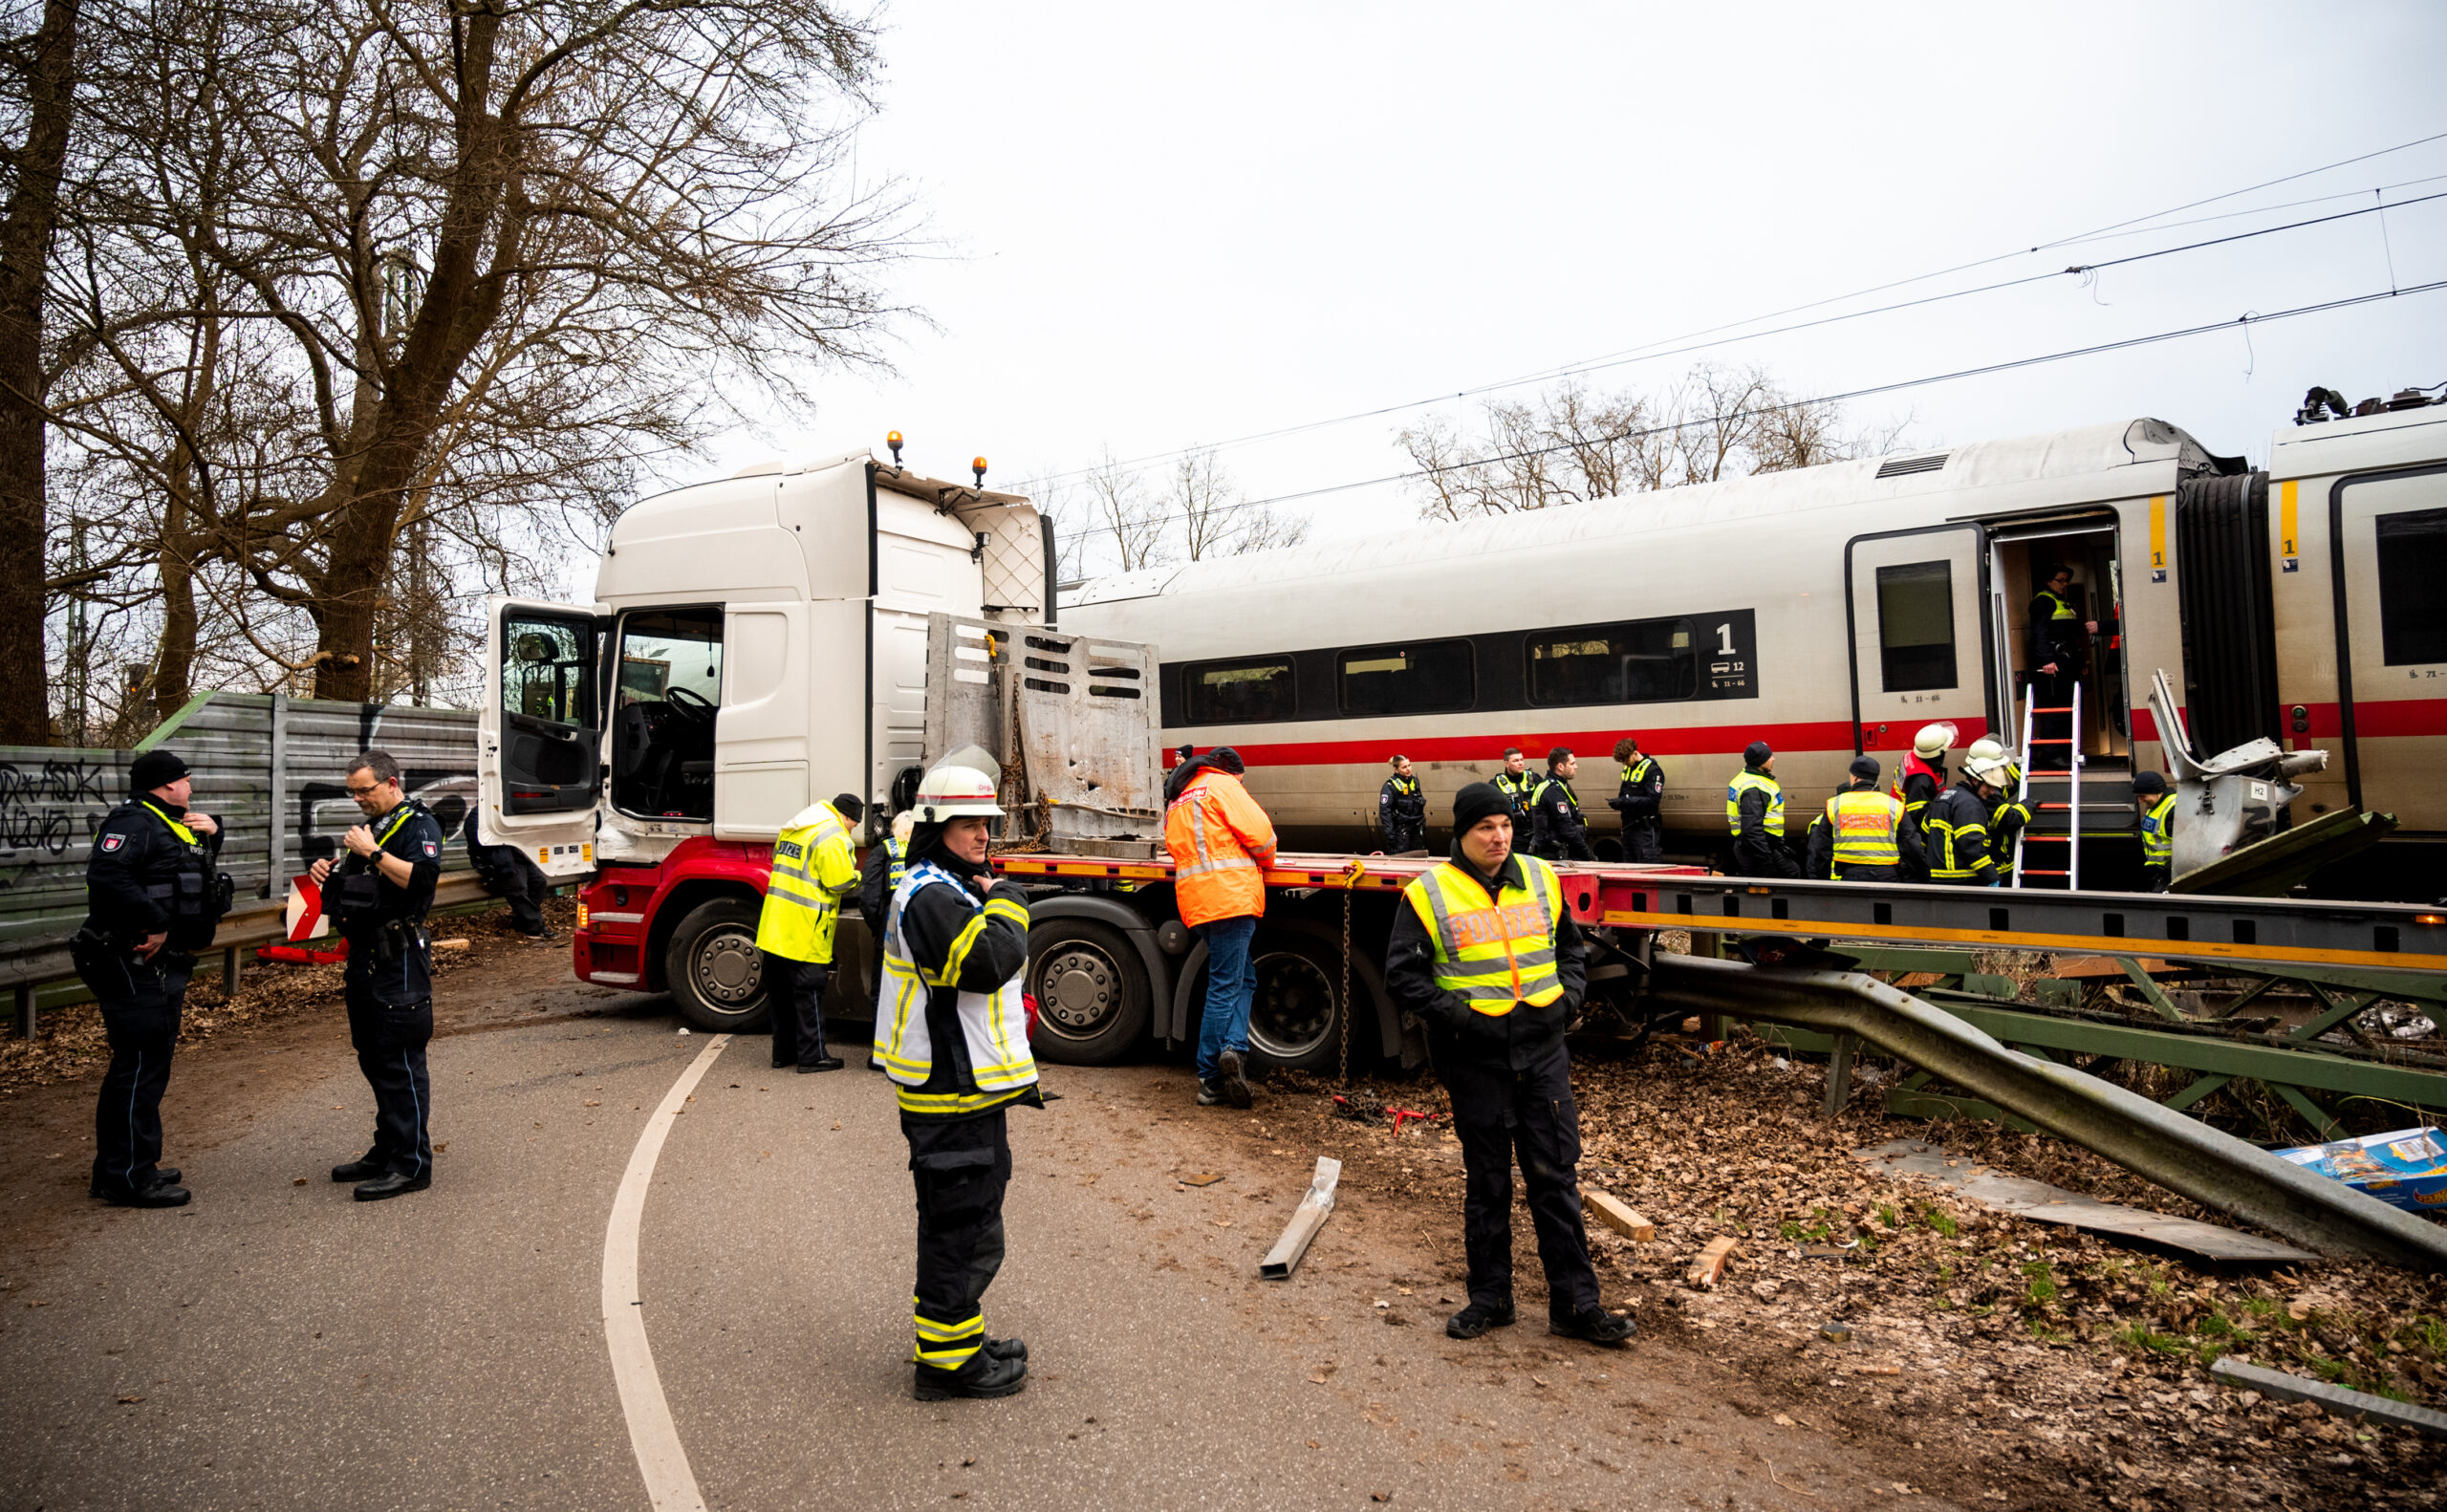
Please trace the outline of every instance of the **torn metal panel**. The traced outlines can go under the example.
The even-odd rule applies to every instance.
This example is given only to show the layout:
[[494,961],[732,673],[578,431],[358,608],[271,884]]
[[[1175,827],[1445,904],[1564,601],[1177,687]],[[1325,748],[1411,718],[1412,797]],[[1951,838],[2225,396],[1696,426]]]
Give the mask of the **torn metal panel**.
[[2096,1200],[2038,1180],[2010,1176],[1970,1159],[1948,1156],[1942,1149],[1921,1141],[1901,1140],[1853,1153],[1882,1170],[1930,1178],[1970,1197],[1993,1210],[2026,1219],[2136,1239],[2221,1262],[2293,1264],[2318,1262],[2319,1256],[2296,1247],[2221,1226]]
[[1342,1163],[1337,1159],[1320,1156],[1317,1160],[1311,1182],[1281,1237],[1260,1262],[1259,1274],[1264,1279],[1288,1279],[1332,1209]]

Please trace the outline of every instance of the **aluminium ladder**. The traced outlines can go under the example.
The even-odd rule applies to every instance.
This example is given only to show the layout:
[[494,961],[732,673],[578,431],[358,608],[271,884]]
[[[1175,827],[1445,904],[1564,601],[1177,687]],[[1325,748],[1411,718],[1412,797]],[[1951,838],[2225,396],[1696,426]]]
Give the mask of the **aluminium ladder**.
[[[2021,888],[2025,876],[2063,877],[2068,891],[2078,891],[2080,867],[2082,768],[2086,762],[2079,746],[2082,687],[2078,680],[2074,681],[2070,707],[2043,709],[2035,706],[2035,697],[2025,704],[2022,749],[2025,762],[2018,800],[2027,808],[2031,781],[2034,777],[2066,778],[2068,784],[2068,803],[2043,805],[2041,809],[2068,810],[2068,830],[2065,836],[2029,834],[2027,822],[2017,834],[2012,887]],[[2045,843],[2065,843],[2068,847],[2066,865],[2061,870],[2025,869],[2023,862],[2025,843],[2035,840]],[[2044,714],[2068,716],[2068,733],[2064,738],[2035,738],[2036,717]],[[2037,770],[2036,747],[2041,745],[2066,746],[2064,770]]]

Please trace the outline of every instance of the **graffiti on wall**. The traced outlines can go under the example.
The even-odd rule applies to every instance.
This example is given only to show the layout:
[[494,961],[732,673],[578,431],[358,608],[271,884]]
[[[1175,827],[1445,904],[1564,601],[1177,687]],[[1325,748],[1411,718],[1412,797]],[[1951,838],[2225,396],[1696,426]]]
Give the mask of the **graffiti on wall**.
[[96,759],[69,758],[32,763],[0,761],[0,887],[8,886],[35,863],[62,856],[79,841],[89,841],[115,804],[111,789],[118,772],[112,765]]

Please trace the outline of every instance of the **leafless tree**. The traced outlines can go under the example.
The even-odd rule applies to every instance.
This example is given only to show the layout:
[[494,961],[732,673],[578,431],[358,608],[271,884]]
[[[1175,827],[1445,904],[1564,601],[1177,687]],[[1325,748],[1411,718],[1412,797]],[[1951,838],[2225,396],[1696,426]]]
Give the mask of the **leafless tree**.
[[1168,508],[1171,523],[1178,524],[1186,560],[1194,561],[1237,555],[1305,542],[1309,527],[1307,519],[1281,513],[1268,505],[1246,500],[1210,446],[1187,451],[1175,460]]
[[1087,474],[1083,481],[1095,529],[1110,539],[1119,572],[1132,572],[1168,562],[1173,556],[1167,538],[1165,502],[1147,488],[1140,473],[1118,461],[1108,447],[1100,464]]

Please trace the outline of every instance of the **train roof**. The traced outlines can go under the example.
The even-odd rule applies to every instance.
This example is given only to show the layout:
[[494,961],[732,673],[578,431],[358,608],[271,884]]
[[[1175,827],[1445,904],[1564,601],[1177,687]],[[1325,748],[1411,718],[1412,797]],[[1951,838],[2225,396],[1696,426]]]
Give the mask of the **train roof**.
[[[1062,608],[1079,608],[1172,593],[1222,591],[1505,551],[1568,549],[1576,542],[1617,537],[1632,529],[1654,532],[1924,496],[2112,473],[2135,466],[2173,464],[2178,473],[2218,468],[2221,464],[2187,433],[2164,421],[2146,419],[1736,478],[1543,510],[1451,522],[1423,520],[1397,534],[1346,537],[1226,558],[1145,569],[1089,580],[1063,596]],[[2133,490],[2108,487],[2094,496],[2116,497]]]

